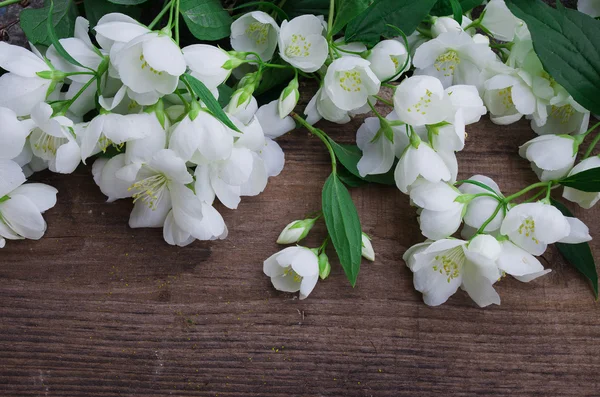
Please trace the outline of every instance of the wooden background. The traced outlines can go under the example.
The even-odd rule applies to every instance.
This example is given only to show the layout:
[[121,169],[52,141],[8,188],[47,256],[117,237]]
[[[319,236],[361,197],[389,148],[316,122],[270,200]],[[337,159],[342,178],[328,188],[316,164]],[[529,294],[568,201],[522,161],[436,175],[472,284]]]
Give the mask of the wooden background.
[[[363,264],[356,289],[350,287],[341,269],[335,264],[329,279],[320,282],[307,300],[299,301],[294,295],[276,292],[262,272],[262,261],[277,250],[276,236],[287,223],[319,208],[321,187],[329,171],[329,158],[318,140],[300,129],[278,140],[286,153],[286,168],[259,197],[245,198],[236,212],[220,207],[231,232],[226,241],[197,242],[186,248],[171,247],[163,242],[161,229],[130,230],[126,224],[132,205],[125,200],[108,205],[93,181],[88,167],[66,176],[43,172],[32,178],[59,188],[58,205],[45,214],[49,229],[41,241],[10,242],[0,253],[0,395],[7,396],[406,396],[452,395],[457,396],[600,396],[600,315],[588,283],[551,248],[542,261],[554,270],[548,275],[527,285],[507,277],[496,285],[503,305],[480,309],[461,291],[439,308],[426,307],[412,285],[412,275],[401,259],[407,247],[423,240],[409,199],[393,187],[369,186],[351,191],[365,231],[373,237],[377,262]],[[461,179],[480,172],[494,178],[505,192],[513,192],[536,180],[526,161],[517,156],[517,147],[534,136],[526,121],[507,127],[494,126],[486,119],[470,128],[466,149],[459,156]],[[325,123],[321,126],[340,142],[351,142],[361,119],[341,127]],[[600,211],[597,206],[583,216],[593,236],[600,236]],[[321,224],[307,241],[316,247],[325,234]],[[591,242],[596,257],[600,257],[600,243]],[[578,216],[585,213],[570,205]]]

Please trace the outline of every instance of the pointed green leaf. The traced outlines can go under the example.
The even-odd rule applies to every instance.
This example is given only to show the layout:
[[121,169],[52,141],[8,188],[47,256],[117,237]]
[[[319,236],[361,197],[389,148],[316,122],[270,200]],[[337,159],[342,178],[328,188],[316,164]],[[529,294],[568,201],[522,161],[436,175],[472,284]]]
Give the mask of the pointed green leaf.
[[232,19],[228,12],[223,8],[219,0],[180,0],[180,12],[190,32],[198,39],[212,41],[219,40],[229,36]]
[[[20,16],[20,24],[28,40],[34,44],[49,46],[53,43],[49,36],[48,23],[48,18],[52,2],[46,1],[43,8],[35,9],[28,8],[21,11]],[[73,37],[75,22],[78,15],[76,5],[70,0],[56,0],[53,5],[51,22],[57,38]]]
[[534,49],[547,72],[572,95],[575,100],[593,113],[600,114],[600,57],[600,22],[580,12],[562,7],[555,9],[549,6],[540,0],[507,0],[506,4],[515,15],[526,22],[532,37]]
[[483,3],[483,0],[438,0],[434,7],[431,10],[430,14],[436,16],[449,16],[454,14],[454,10],[451,4],[454,1],[460,4],[463,13],[469,11]]
[[[599,290],[598,283],[598,276],[596,267],[590,247],[588,243],[573,244],[557,243],[555,245],[567,261],[577,269],[582,274],[591,281],[596,300],[597,299]],[[561,203],[553,199],[552,200],[552,205],[558,209],[566,216],[573,217],[573,214]]]
[[377,43],[381,36],[392,37],[397,35],[397,31],[387,25],[389,24],[397,27],[403,31],[406,35],[410,35],[427,15],[437,0],[375,0],[373,4],[351,21],[346,28],[345,37],[346,42],[350,42],[359,41],[369,45],[373,45]]
[[369,0],[336,0],[335,9],[335,16],[333,25],[331,35],[332,36],[338,33],[354,18],[362,12],[367,9],[371,1]]
[[356,208],[347,189],[333,172],[324,184],[322,195],[322,206],[323,214],[329,235],[333,244],[341,264],[352,286],[356,284],[361,262],[361,249],[362,245],[361,228],[360,222]]
[[48,16],[46,21],[46,25],[48,32],[48,36],[52,44],[55,48],[58,54],[67,61],[72,64],[84,68],[89,69],[81,64],[70,55],[64,48],[60,42],[54,27],[53,20],[53,16],[54,4],[53,0],[50,0],[50,6],[48,12]]
[[568,176],[563,179],[559,181],[562,185],[586,192],[600,192],[600,168],[593,168]]
[[189,74],[184,74],[181,78],[187,82],[195,93],[211,113],[215,117],[228,127],[236,131],[240,132],[238,128],[233,123],[226,114],[217,100],[206,86],[199,80]]

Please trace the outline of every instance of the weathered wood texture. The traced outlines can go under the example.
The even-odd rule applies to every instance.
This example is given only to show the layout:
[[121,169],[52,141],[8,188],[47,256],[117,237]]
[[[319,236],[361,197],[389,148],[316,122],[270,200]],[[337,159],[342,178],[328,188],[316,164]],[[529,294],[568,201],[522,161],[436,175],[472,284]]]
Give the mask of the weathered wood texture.
[[[69,177],[44,172],[33,178],[59,188],[58,205],[45,215],[49,228],[42,241],[10,242],[0,253],[0,395],[5,396],[284,396],[598,396],[600,384],[600,315],[587,282],[552,249],[543,257],[553,273],[527,285],[508,277],[497,284],[503,305],[481,310],[461,291],[439,308],[426,307],[412,287],[412,275],[400,258],[407,247],[422,240],[414,212],[405,196],[392,187],[369,186],[351,191],[366,232],[372,235],[378,261],[363,265],[356,289],[349,286],[341,269],[335,265],[330,279],[319,283],[307,301],[274,290],[262,272],[262,261],[280,248],[274,242],[284,224],[320,207],[320,189],[328,173],[328,158],[319,141],[304,131],[297,131],[279,140],[286,153],[286,168],[259,197],[245,198],[237,211],[222,210],[231,232],[227,241],[196,243],[181,249],[164,244],[160,230],[131,230],[126,226],[131,204],[125,201],[107,205],[85,166]],[[460,154],[460,177],[481,173],[494,177],[506,192],[513,192],[535,179],[527,163],[515,154],[519,145],[534,136],[525,121],[508,127],[493,126],[487,119],[470,128],[466,150]],[[324,128],[340,141],[350,142],[361,120],[342,127],[323,123]],[[599,208],[584,212],[570,206],[590,227],[593,236],[600,236]],[[325,233],[321,224],[307,242],[316,246]],[[600,243],[591,243],[595,254],[600,256]]]

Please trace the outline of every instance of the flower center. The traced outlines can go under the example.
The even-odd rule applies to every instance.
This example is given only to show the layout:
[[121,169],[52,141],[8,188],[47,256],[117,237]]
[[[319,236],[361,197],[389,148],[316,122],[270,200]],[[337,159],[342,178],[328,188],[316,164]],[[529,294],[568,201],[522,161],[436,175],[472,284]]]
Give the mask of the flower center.
[[350,71],[340,72],[341,76],[339,79],[339,84],[342,89],[348,92],[357,92],[361,91],[362,78],[360,72],[354,70]]
[[139,59],[141,63],[141,68],[143,71],[146,67],[147,68],[154,74],[160,76],[162,76],[163,72],[162,71],[158,71],[151,67],[149,65],[145,60],[144,56],[142,53],[139,58]]
[[512,97],[512,87],[506,87],[506,88],[499,90],[498,93],[502,101],[502,104],[507,108],[505,109],[509,109],[514,106],[514,103]]
[[433,270],[445,276],[446,276],[448,284],[452,279],[459,277],[461,268],[464,263],[465,259],[465,255],[462,246],[458,246],[448,251],[443,255],[437,255],[433,266]]
[[434,66],[438,72],[444,72],[444,76],[453,76],[457,65],[461,63],[459,56],[455,50],[450,50],[445,53],[438,56],[435,61]]
[[246,30],[246,34],[254,40],[256,44],[261,45],[266,43],[269,31],[269,25],[258,22],[254,22],[249,24]]
[[[56,156],[57,151],[60,146],[68,142],[68,138],[57,137],[50,135],[46,133],[41,133],[38,139],[35,141],[33,146],[37,150],[42,152],[48,156],[52,157]],[[50,158],[44,158],[47,160]]]
[[298,34],[293,34],[291,42],[287,47],[285,51],[286,55],[292,57],[308,57],[310,54],[311,43],[307,42],[306,37],[302,35]]
[[155,210],[158,202],[161,199],[167,185],[168,180],[164,174],[156,174],[147,178],[134,183],[128,190],[136,190],[136,193],[132,195],[134,203],[140,200],[146,204],[150,209]]
[[420,97],[419,101],[412,106],[407,108],[407,111],[410,112],[414,111],[423,115],[427,114],[426,113],[426,110],[429,106],[431,102],[431,98],[433,94],[430,90],[427,89],[425,95],[421,97]]
[[576,110],[570,105],[569,104],[559,107],[557,107],[553,105],[551,109],[551,115],[559,119],[561,124],[565,124],[569,122],[570,118],[576,113]]
[[539,240],[535,237],[535,221],[531,218],[526,218],[519,227],[518,229],[518,233],[525,236],[525,237],[529,238],[537,244],[539,244]]
[[462,248],[462,246],[458,246],[444,253],[444,255],[437,255],[433,266],[433,270],[440,273],[441,275],[445,276],[448,282],[460,276],[460,271],[465,260],[465,253]]
[[292,268],[291,266],[284,271],[284,275],[293,277],[294,281],[299,283],[302,279],[302,277],[295,272]]

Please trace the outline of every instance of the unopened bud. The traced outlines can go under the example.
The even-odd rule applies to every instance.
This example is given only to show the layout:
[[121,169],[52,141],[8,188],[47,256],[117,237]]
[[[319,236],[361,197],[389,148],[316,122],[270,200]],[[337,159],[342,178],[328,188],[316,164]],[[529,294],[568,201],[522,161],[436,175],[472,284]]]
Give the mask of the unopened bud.
[[319,275],[322,280],[326,279],[329,275],[331,270],[331,266],[328,257],[324,251],[318,256],[319,271]]
[[278,105],[278,110],[280,118],[282,119],[289,115],[293,111],[297,104],[299,99],[300,94],[298,88],[299,86],[297,78],[294,78],[289,84],[282,92],[279,98]]
[[290,244],[298,242],[307,236],[309,232],[315,224],[316,219],[305,219],[303,220],[297,220],[292,222],[288,224],[280,234],[277,240],[277,244]]
[[375,255],[374,250],[371,243],[370,238],[367,234],[363,232],[362,235],[362,249],[361,253],[363,257],[370,261],[374,261],[375,259]]

